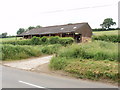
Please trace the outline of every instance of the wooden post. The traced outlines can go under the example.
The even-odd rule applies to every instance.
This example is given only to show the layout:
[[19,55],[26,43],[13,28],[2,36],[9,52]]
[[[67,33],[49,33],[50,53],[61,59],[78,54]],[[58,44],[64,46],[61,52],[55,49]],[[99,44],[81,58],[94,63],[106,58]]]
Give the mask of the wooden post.
[[15,35],[16,39],[17,41],[17,37]]
[[60,37],[62,37],[62,33],[61,32]]

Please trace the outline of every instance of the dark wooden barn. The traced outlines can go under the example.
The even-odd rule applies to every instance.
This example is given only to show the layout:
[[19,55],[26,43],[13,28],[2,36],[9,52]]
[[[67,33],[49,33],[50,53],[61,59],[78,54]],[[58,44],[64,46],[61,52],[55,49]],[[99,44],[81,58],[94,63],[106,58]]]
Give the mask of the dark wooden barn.
[[91,39],[92,34],[92,30],[88,23],[75,23],[77,24],[73,24],[59,25],[53,26],[43,27],[37,28],[24,32],[21,34],[17,35],[17,37],[23,37],[27,39],[28,38],[32,38],[34,36],[40,37],[47,36],[49,37],[52,36],[69,37],[73,37],[76,41],[77,42],[85,42]]

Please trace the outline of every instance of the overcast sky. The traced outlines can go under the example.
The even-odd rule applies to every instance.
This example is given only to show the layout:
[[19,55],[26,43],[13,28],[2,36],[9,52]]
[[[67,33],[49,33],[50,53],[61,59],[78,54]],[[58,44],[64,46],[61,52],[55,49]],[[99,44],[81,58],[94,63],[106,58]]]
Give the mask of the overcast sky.
[[0,0],[0,33],[7,32],[9,36],[10,35],[15,35],[18,29],[21,28],[27,28],[30,26],[35,26],[39,25],[44,26],[59,25],[71,23],[75,23],[88,22],[92,28],[100,28],[100,24],[102,23],[105,18],[113,18],[113,19],[117,24],[115,27],[118,27],[118,2],[120,0]]

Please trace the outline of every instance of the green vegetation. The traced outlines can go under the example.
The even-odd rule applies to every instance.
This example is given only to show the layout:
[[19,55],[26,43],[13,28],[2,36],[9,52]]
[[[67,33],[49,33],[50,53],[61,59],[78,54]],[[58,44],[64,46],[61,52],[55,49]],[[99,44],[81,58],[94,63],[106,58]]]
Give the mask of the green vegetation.
[[56,53],[59,48],[62,47],[60,44],[48,45],[43,45],[45,46],[39,45],[34,46],[30,45],[23,45],[25,46],[21,45],[16,45],[6,44],[2,44],[4,45],[0,45],[0,49],[1,47],[0,51],[0,55],[3,55],[1,56],[0,56],[0,60],[4,60],[2,61],[9,60],[18,60],[27,58],[32,57],[37,57],[43,55],[53,54]]
[[3,44],[0,45],[1,49],[0,48],[0,53],[2,56],[3,57],[0,56],[0,59],[4,60],[2,61],[10,60],[14,60],[23,59],[31,57],[35,57],[44,55],[48,55],[55,54],[55,55],[52,59],[49,65],[51,69],[58,70],[62,70],[70,73],[74,76],[78,78],[89,79],[95,80],[106,79],[111,81],[115,81],[115,82],[119,81],[118,75],[119,76],[120,76],[118,72],[118,55],[120,54],[118,51],[118,44],[120,41],[118,34],[118,30],[114,30],[116,31],[107,31],[93,32],[95,35],[92,37],[93,41],[88,43],[83,43],[77,44],[73,43],[74,41],[74,39],[69,37],[61,38],[57,36],[55,37],[41,37],[43,38],[35,37],[31,38],[33,39],[21,40],[7,40],[3,39]]
[[95,80],[102,79],[106,79],[114,81],[118,81],[118,62],[118,49],[117,44],[108,42],[98,41],[94,41],[96,42],[85,43],[80,45],[74,44],[70,46],[66,47],[64,47],[58,51],[55,57],[53,57],[50,63],[50,67],[55,70],[63,70],[72,74],[76,77],[81,78],[93,79]]
[[97,35],[95,36],[102,35],[118,35],[119,33],[118,34],[119,30],[112,30],[110,31],[94,31],[93,34]]
[[0,58],[2,60],[16,60],[28,58],[34,56],[41,56],[42,54],[38,48],[37,47],[29,46],[21,46],[15,45],[17,46],[11,45],[4,45],[6,44],[0,46],[3,48],[1,50],[3,51],[0,51],[1,54],[2,52],[2,59]]
[[[11,37],[9,38],[0,38],[0,42],[9,41],[13,41],[14,40],[15,42],[16,38],[16,37]],[[21,38],[19,37],[17,37],[17,41],[18,40]]]
[[[64,38],[58,37],[58,36],[55,36],[55,37],[50,37],[50,38],[48,38],[44,36],[44,37],[41,37],[41,38],[40,37],[33,37],[32,39],[27,39],[27,40],[12,40],[10,41],[10,40],[9,41],[3,41],[3,42],[1,42],[2,44],[13,44],[13,45],[45,45],[45,44],[61,44],[61,45],[66,46],[66,45],[71,44],[74,42],[74,39],[70,37],[64,37]],[[56,41],[53,40],[56,39]],[[56,38],[57,38],[57,39]]]
[[116,31],[105,31],[93,32],[94,35],[92,36],[92,40],[100,40],[110,42],[116,42],[114,43],[118,42],[119,44],[120,40],[120,36],[118,32],[120,31],[118,30],[114,30]]
[[116,21],[115,23],[112,18],[108,18],[104,19],[104,20],[102,24],[100,24],[101,27],[109,30],[111,26],[116,25]]
[[95,40],[100,40],[109,42],[113,42],[116,43],[116,42],[120,43],[120,35],[102,35],[100,36],[93,36],[92,39]]
[[107,60],[102,61],[98,61],[85,59],[76,58],[72,59],[68,58],[70,59],[63,57],[53,57],[51,61],[50,67],[55,70],[63,70],[70,73],[74,76],[78,78],[91,79],[93,80],[106,79],[114,81],[116,81],[117,83],[119,74],[118,71],[118,63],[114,61],[115,62],[111,61],[105,61]]
[[65,57],[69,59],[70,58],[78,58],[87,59],[102,60],[108,60],[112,61],[116,60],[117,62],[118,58],[118,44],[106,42],[100,41],[94,41],[96,42],[84,43],[80,45],[74,44],[67,47],[61,48],[56,55],[59,57]]

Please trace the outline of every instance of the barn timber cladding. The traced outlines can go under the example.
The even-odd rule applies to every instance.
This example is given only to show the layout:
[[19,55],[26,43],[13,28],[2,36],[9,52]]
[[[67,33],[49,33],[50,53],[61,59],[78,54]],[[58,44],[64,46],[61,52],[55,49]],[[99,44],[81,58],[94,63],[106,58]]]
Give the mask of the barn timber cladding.
[[21,36],[25,38],[32,38],[34,36],[42,37],[43,36],[53,36],[68,37],[72,37],[78,42],[84,42],[89,39],[91,38],[92,34],[92,30],[88,23],[77,23],[75,24],[58,25],[54,26],[42,27],[33,29],[29,31],[24,32],[21,34],[17,35],[17,37],[21,37]]

